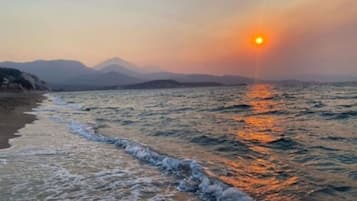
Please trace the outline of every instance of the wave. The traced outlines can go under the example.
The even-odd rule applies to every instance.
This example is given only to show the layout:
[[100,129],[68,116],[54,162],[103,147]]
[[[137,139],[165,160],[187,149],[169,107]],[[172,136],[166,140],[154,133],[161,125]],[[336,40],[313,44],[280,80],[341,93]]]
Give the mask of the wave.
[[330,120],[339,120],[344,119],[353,118],[357,117],[357,111],[345,111],[347,112],[342,112],[338,113],[334,112],[323,112],[320,114],[321,116],[326,118]]
[[309,147],[312,149],[318,149],[328,151],[339,151],[339,149],[332,148],[320,145],[316,146]]
[[272,110],[270,111],[263,112],[257,113],[252,114],[254,115],[289,115],[290,113],[290,112],[283,110]]
[[329,184],[331,185],[324,185],[320,187],[320,189],[310,192],[309,193],[310,196],[313,196],[313,194],[323,193],[325,194],[332,195],[336,193],[346,193],[346,192],[351,190],[353,188],[350,186],[337,185],[333,185]]
[[317,102],[312,106],[315,108],[322,108],[327,106],[327,105],[321,102]]
[[95,129],[90,125],[84,124],[77,122],[70,122],[70,128],[72,132],[93,141],[111,144],[123,149],[129,154],[141,161],[151,164],[166,172],[176,176],[180,179],[179,183],[177,188],[181,191],[189,192],[193,192],[199,195],[200,198],[206,200],[217,200],[221,201],[230,200],[248,201],[253,199],[248,195],[237,188],[231,186],[215,178],[208,175],[200,164],[194,160],[186,159],[179,159],[160,153],[145,145],[132,141],[128,139],[112,138],[101,135],[95,132]]
[[270,142],[267,145],[271,148],[277,149],[284,150],[296,149],[301,146],[299,143],[290,138],[287,138],[284,137],[277,139]]
[[357,180],[357,171],[352,171],[347,175],[350,175],[348,176],[354,180]]
[[169,137],[167,136],[174,137],[179,137],[186,138],[188,136],[193,136],[191,135],[202,133],[202,132],[196,129],[178,128],[171,128],[173,129],[162,131],[160,130],[152,132],[150,135],[155,136],[160,136]]
[[295,114],[294,116],[297,117],[309,115],[313,115],[317,113],[316,112],[312,110],[304,108],[306,109],[303,111],[301,111]]
[[[147,146],[128,139],[107,137],[98,133],[95,124],[86,124],[81,122],[70,120],[65,120],[61,118],[50,118],[54,121],[67,124],[72,133],[80,136],[92,141],[114,145],[118,148],[123,149],[129,154],[139,160],[157,167],[161,170],[176,177],[178,180],[178,184],[177,189],[186,192],[192,192],[199,196],[203,200],[234,201],[250,201],[254,199],[249,195],[237,188],[225,183],[217,178],[208,175],[203,168],[197,161],[189,159],[181,159],[161,153]],[[68,107],[68,104],[64,104],[64,102],[59,101],[61,105]],[[58,101],[54,101],[52,103],[58,103]]]
[[70,109],[77,110],[82,110],[83,108],[83,106],[79,104],[72,102],[67,102],[58,97],[54,96],[52,96],[49,94],[45,94],[46,97],[56,105],[64,106]]
[[323,137],[320,139],[327,140],[338,141],[349,140],[347,138],[336,136],[326,136],[328,137]]
[[195,143],[200,145],[204,145],[215,146],[215,150],[222,152],[231,152],[237,154],[238,154],[244,157],[246,154],[243,153],[253,153],[254,151],[250,149],[247,145],[237,140],[230,139],[226,136],[215,137],[211,137],[206,135],[201,135],[191,139],[190,142]]
[[231,112],[237,112],[251,109],[252,107],[251,105],[245,104],[237,104],[239,105],[234,105],[218,107],[210,110],[210,111],[214,111]]
[[352,100],[357,99],[357,96],[351,95],[353,96],[334,96],[329,99],[335,100],[333,99],[340,99],[344,100],[345,98],[345,100],[354,99]]
[[203,135],[199,136],[192,138],[191,142],[204,145],[219,145],[225,142],[226,140],[221,137],[221,138],[210,137],[206,135]]

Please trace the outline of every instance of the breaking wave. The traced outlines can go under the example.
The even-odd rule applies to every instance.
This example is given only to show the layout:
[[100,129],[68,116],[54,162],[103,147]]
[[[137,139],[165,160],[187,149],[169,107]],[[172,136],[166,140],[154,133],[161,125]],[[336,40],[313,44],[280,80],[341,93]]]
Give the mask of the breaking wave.
[[179,178],[179,183],[177,188],[181,191],[188,192],[193,192],[199,195],[199,197],[205,200],[218,200],[222,201],[229,200],[235,200],[244,201],[253,200],[250,196],[236,188],[224,183],[218,179],[208,176],[203,167],[194,160],[184,159],[179,159],[160,153],[145,145],[127,139],[113,138],[101,135],[96,132],[93,126],[72,121],[69,125],[72,132],[88,139],[89,140],[115,145],[116,147],[124,149],[129,154],[141,161],[148,163],[157,167],[161,170],[171,174]]
[[[118,148],[123,149],[129,154],[135,158],[151,165],[155,166],[164,172],[174,176],[178,179],[177,185],[177,189],[184,192],[193,192],[203,200],[234,201],[247,201],[254,200],[249,195],[237,188],[223,182],[218,179],[207,174],[204,169],[197,161],[188,159],[179,159],[159,152],[147,146],[128,139],[116,138],[109,137],[102,135],[96,131],[97,129],[96,125],[88,124],[72,120],[65,120],[59,117],[52,117],[51,120],[60,123],[64,123],[68,124],[70,131],[75,134],[83,137],[89,140],[114,145]],[[58,103],[63,106],[67,106],[72,109],[80,109],[77,107],[72,107],[59,99],[52,99],[55,104]]]

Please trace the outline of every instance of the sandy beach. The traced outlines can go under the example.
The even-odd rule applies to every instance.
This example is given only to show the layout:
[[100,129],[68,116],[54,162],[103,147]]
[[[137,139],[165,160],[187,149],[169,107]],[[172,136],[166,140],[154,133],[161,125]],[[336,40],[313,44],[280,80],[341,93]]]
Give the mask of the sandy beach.
[[31,111],[37,104],[41,102],[44,98],[41,93],[0,93],[0,149],[2,149],[10,147],[9,139],[19,136],[15,134],[17,130],[23,127],[28,123],[30,123],[36,119],[35,115],[25,114],[25,112]]

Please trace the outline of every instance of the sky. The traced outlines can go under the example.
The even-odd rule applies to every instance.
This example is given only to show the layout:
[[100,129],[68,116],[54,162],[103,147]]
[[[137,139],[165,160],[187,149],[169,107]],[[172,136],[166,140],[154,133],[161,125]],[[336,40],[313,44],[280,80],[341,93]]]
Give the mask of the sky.
[[[316,74],[357,76],[357,0],[219,0],[68,0],[0,0],[0,60],[25,61],[40,59],[76,59],[91,67],[102,61],[114,57],[119,57],[143,67],[153,67],[173,72],[186,73],[233,74],[266,78],[292,78],[302,75]],[[265,44],[258,46],[253,44],[254,36],[262,35],[265,39]]]

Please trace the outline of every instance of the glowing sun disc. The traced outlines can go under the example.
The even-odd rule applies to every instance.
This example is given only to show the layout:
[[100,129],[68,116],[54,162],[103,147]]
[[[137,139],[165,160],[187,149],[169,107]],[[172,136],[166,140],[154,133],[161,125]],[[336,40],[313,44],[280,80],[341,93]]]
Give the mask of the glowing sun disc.
[[255,39],[255,44],[258,45],[262,45],[264,42],[265,41],[263,37],[261,36],[257,36]]

